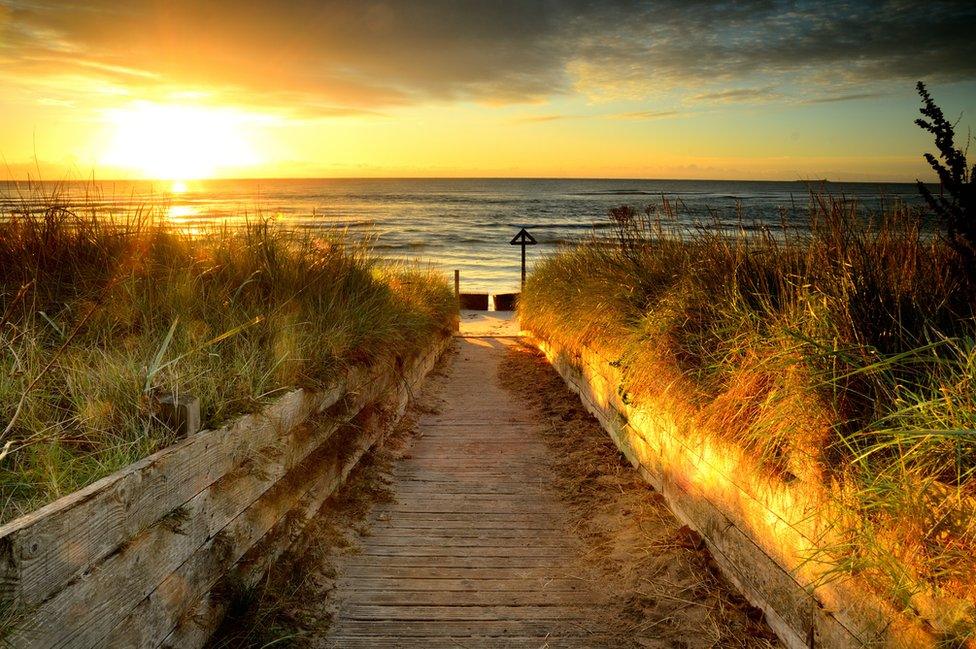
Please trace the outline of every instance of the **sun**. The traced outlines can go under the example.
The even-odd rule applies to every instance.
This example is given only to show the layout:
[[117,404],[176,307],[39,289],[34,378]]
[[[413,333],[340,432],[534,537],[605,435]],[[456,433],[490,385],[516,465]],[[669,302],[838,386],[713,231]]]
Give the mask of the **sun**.
[[208,178],[257,164],[261,161],[250,141],[249,131],[256,121],[255,117],[235,109],[201,105],[167,104],[139,101],[124,107],[107,111],[106,116],[112,132],[101,163],[122,168],[145,178],[173,181],[173,189],[185,187],[184,181]]

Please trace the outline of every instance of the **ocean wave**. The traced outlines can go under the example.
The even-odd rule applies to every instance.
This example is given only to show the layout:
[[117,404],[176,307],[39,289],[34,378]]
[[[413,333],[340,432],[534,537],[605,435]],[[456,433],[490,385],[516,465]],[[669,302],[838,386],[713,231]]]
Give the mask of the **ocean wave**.
[[598,190],[574,192],[569,195],[586,196],[616,196],[639,195],[661,196],[664,192],[658,191],[636,190],[628,189],[614,189],[610,190]]
[[609,222],[582,222],[580,223],[533,223],[509,224],[502,227],[514,228],[518,229],[523,227],[530,231],[542,229],[556,229],[579,230],[604,229],[610,228],[614,225]]

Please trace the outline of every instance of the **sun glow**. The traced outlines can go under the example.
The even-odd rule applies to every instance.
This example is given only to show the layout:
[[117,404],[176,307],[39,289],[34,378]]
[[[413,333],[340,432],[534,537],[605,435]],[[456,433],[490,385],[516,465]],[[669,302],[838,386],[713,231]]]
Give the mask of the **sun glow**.
[[255,165],[262,162],[249,139],[249,126],[262,121],[261,117],[230,108],[145,102],[136,102],[126,107],[107,111],[106,116],[112,131],[109,144],[102,158],[102,164],[123,168],[147,178],[173,180],[173,192],[185,191],[185,180],[206,178]]

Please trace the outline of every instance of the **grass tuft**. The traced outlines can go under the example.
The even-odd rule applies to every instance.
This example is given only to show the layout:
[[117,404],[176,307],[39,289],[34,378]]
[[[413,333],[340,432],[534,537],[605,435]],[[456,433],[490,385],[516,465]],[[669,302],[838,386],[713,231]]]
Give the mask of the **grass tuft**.
[[214,427],[239,414],[254,411],[289,388],[325,388],[348,366],[366,364],[386,354],[406,355],[422,347],[436,331],[450,331],[457,307],[445,278],[421,268],[381,266],[365,245],[347,242],[339,231],[320,236],[287,230],[268,219],[252,219],[191,234],[170,226],[153,205],[106,217],[88,201],[74,202],[56,192],[44,196],[30,190],[4,203],[0,218],[0,516],[4,522],[94,481],[174,441],[174,434],[155,416],[154,397],[160,390],[199,396],[204,426]]
[[976,596],[976,315],[976,295],[967,280],[966,255],[932,231],[925,212],[896,204],[870,214],[851,201],[814,195],[804,228],[744,227],[735,233],[705,226],[690,228],[669,202],[640,211],[628,207],[611,210],[612,236],[567,248],[539,263],[529,278],[519,307],[523,326],[573,349],[587,344],[618,362],[624,377],[621,390],[633,403],[652,399],[685,406],[697,428],[741,446],[771,478],[787,484],[797,479],[824,486],[844,510],[843,547],[824,549],[837,574],[860,573],[891,600],[908,609],[954,611],[939,624],[951,642],[972,637]]

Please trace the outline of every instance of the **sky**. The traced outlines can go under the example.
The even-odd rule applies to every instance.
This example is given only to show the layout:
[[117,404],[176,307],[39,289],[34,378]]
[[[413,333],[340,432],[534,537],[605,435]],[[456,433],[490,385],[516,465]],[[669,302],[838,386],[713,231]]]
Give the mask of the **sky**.
[[932,178],[921,156],[933,144],[914,124],[919,104],[914,82],[923,79],[964,138],[976,112],[976,2],[817,2],[664,0],[643,2],[511,1],[247,1],[0,0],[0,178],[70,179],[252,177],[560,177],[912,181]]

